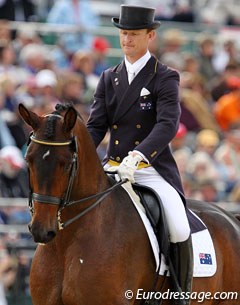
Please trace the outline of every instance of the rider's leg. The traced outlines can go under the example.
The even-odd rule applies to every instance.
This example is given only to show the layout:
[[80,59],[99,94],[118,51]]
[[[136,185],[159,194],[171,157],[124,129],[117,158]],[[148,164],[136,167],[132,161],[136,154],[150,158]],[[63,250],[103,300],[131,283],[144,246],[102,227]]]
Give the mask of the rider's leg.
[[[171,246],[170,248],[171,252],[170,257],[178,279],[181,288],[183,292],[191,292],[193,269],[193,260],[192,245],[189,225],[183,201],[177,191],[164,179],[163,179],[153,167],[149,167],[139,170],[137,170],[134,177],[137,183],[151,187],[158,193],[162,201],[169,229]],[[185,302],[180,302],[175,304],[189,304],[189,302],[186,298]]]

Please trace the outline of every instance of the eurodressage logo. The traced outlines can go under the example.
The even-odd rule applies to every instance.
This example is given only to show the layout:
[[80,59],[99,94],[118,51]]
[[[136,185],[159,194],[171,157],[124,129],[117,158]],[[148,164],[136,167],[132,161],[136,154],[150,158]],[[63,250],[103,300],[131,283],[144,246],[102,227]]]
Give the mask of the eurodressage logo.
[[203,264],[212,265],[212,259],[211,254],[201,253],[199,253],[200,264]]

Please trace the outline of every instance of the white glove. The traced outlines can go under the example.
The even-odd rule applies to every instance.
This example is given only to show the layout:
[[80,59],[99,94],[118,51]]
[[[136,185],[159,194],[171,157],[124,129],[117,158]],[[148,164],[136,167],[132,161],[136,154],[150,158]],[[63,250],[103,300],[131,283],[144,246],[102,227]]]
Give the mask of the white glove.
[[139,154],[135,153],[134,153],[130,151],[127,157],[125,157],[119,166],[117,170],[118,170],[118,174],[122,180],[127,179],[132,183],[134,183],[135,182],[134,177],[134,173],[136,169],[137,169],[139,164],[143,159]]

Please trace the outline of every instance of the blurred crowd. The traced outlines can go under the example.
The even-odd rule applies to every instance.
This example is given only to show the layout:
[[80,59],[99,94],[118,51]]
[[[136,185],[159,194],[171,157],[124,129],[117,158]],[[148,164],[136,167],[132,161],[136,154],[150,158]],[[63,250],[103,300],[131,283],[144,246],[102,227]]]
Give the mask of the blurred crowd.
[[[73,32],[57,36],[55,44],[51,46],[45,42],[44,36],[28,27],[22,27],[13,31],[10,21],[41,21],[58,26],[62,24],[75,25],[92,29],[101,27],[101,19],[91,7],[91,1],[81,0],[28,1],[13,0],[9,1],[0,1],[0,198],[28,198],[28,175],[23,156],[26,150],[26,144],[30,130],[19,117],[18,110],[19,103],[23,103],[31,110],[41,115],[52,111],[57,103],[70,102],[76,107],[86,121],[89,114],[89,109],[101,72],[110,66],[108,54],[111,44],[107,37],[94,35],[87,31]],[[185,192],[187,197],[212,202],[240,202],[240,46],[237,39],[226,38],[206,32],[196,33],[194,48],[188,49],[189,37],[179,27],[173,27],[160,32],[150,47],[152,53],[164,63],[179,71],[181,76],[180,95],[182,114],[178,133],[170,145],[181,174]],[[158,18],[162,20],[193,22],[216,23],[224,25],[240,25],[239,13],[234,1],[166,1],[142,0],[141,5],[149,5],[157,7]],[[27,224],[30,219],[28,209],[20,207],[0,207],[0,224]],[[17,274],[16,261],[13,260],[10,275],[5,288],[11,286]],[[27,269],[29,265],[25,256],[21,254],[18,258],[18,264],[23,263],[23,270]],[[101,159],[105,150],[105,142],[98,151]],[[120,3],[139,4],[138,1],[120,1]],[[0,269],[0,284],[2,277]],[[206,10],[207,4],[210,9]]]

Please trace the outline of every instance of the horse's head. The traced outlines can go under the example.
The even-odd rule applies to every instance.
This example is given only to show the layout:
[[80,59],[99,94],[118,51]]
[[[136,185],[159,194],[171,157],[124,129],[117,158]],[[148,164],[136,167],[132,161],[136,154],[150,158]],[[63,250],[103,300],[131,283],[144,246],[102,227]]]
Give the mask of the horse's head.
[[72,183],[76,168],[77,158],[77,144],[73,135],[73,131],[78,115],[76,110],[72,107],[56,107],[57,111],[45,116],[41,117],[26,108],[21,103],[19,106],[19,113],[26,123],[32,127],[33,132],[29,140],[29,144],[26,155],[26,162],[28,163],[30,184],[30,196],[29,201],[33,216],[29,228],[35,241],[41,243],[46,243],[50,241],[55,237],[57,230],[57,213],[61,207],[70,195]]

